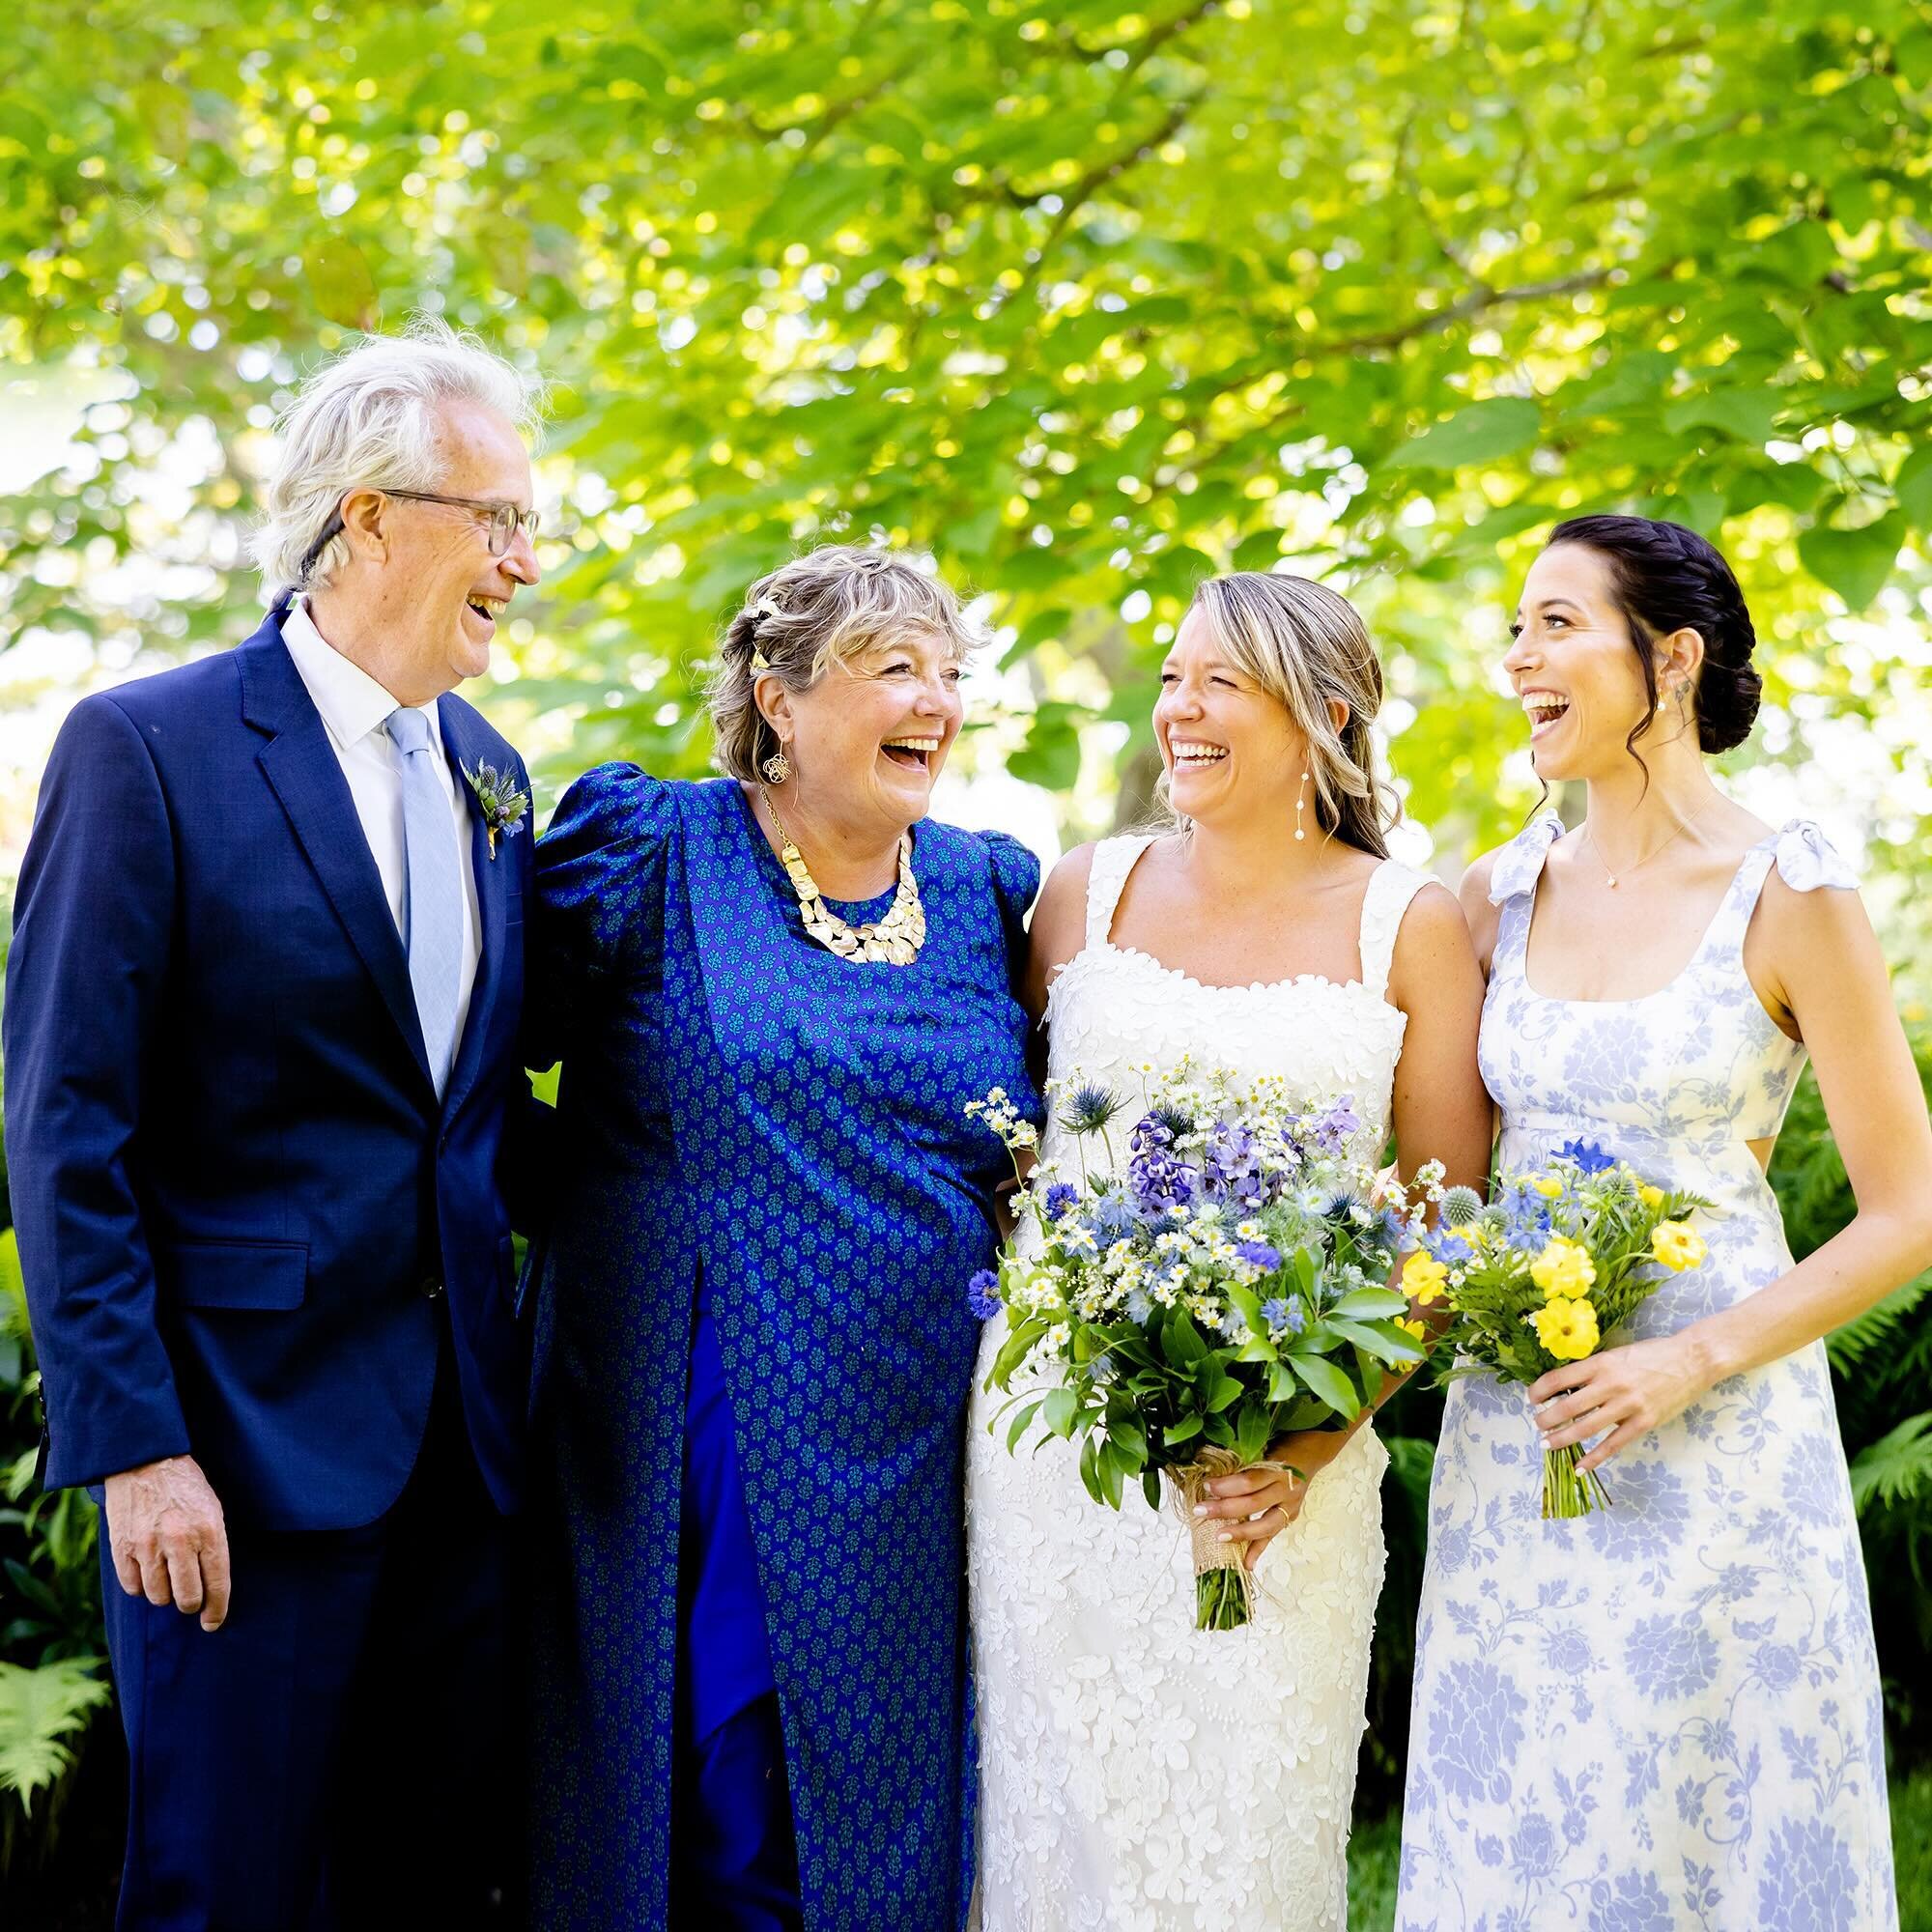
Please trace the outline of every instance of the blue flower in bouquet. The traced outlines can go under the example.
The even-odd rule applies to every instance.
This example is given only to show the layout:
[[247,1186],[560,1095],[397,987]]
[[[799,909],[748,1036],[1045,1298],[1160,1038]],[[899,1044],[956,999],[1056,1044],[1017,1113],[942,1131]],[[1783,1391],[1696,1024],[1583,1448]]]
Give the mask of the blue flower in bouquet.
[[1233,1343],[1242,1343],[1248,1338],[1249,1330],[1244,1317],[1236,1309],[1231,1307],[1222,1315],[1218,1323],[1219,1332],[1226,1341]]
[[1342,1220],[1350,1217],[1357,1207],[1367,1208],[1367,1203],[1356,1193],[1346,1189],[1328,1196],[1321,1211],[1329,1219]]
[[1369,1240],[1392,1251],[1399,1251],[1408,1237],[1408,1223],[1390,1207],[1384,1206],[1378,1210],[1375,1224],[1366,1232]]
[[1504,1218],[1504,1237],[1511,1247],[1523,1252],[1538,1252],[1545,1245],[1550,1227],[1549,1205],[1524,1181],[1514,1181],[1507,1184],[1497,1205]]
[[1282,1297],[1273,1297],[1262,1304],[1261,1313],[1271,1330],[1284,1328],[1297,1336],[1305,1330],[1306,1317],[1298,1303],[1293,1303]]
[[1128,1293],[1124,1309],[1129,1320],[1137,1324],[1145,1324],[1152,1315],[1153,1304],[1147,1291],[1136,1289]]
[[1362,1122],[1353,1110],[1350,1096],[1346,1096],[1336,1101],[1315,1120],[1314,1126],[1315,1145],[1323,1152],[1338,1153],[1343,1151],[1351,1136],[1360,1130]]
[[1056,1182],[1049,1185],[1044,1200],[1044,1212],[1049,1221],[1058,1222],[1073,1208],[1078,1198],[1078,1190],[1068,1183]]
[[1430,1257],[1445,1266],[1454,1267],[1474,1260],[1475,1251],[1471,1243],[1454,1230],[1438,1228],[1425,1234],[1422,1240],[1423,1247]]
[[1203,1190],[1208,1200],[1236,1199],[1245,1202],[1258,1197],[1261,1179],[1261,1166],[1251,1130],[1238,1124],[1217,1122],[1208,1130],[1201,1159]]
[[1082,1217],[1084,1224],[1093,1235],[1103,1251],[1119,1240],[1130,1238],[1143,1226],[1143,1218],[1130,1201],[1118,1194],[1106,1194],[1090,1204]]
[[1271,1244],[1257,1240],[1243,1240],[1236,1243],[1236,1251],[1241,1260],[1264,1274],[1272,1273],[1281,1266],[1282,1259],[1279,1250]]
[[1556,1150],[1556,1157],[1571,1162],[1585,1176],[1605,1171],[1616,1165],[1615,1159],[1595,1142],[1586,1142],[1578,1138],[1565,1143]]
[[1196,1191],[1193,1171],[1165,1151],[1172,1137],[1149,1119],[1134,1129],[1135,1153],[1129,1164],[1128,1179],[1137,1203],[1144,1208],[1169,1210],[1191,1204]]
[[998,1290],[998,1277],[991,1269],[980,1269],[969,1279],[967,1286],[969,1308],[976,1318],[983,1321],[1000,1312],[1002,1304]]

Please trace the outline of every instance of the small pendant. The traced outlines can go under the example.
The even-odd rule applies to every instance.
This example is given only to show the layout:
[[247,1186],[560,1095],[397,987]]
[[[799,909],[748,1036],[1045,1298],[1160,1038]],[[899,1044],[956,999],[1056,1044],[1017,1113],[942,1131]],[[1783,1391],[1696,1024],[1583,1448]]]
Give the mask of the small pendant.
[[1608,888],[1615,891],[1618,886],[1618,881],[1615,876],[1606,875]]

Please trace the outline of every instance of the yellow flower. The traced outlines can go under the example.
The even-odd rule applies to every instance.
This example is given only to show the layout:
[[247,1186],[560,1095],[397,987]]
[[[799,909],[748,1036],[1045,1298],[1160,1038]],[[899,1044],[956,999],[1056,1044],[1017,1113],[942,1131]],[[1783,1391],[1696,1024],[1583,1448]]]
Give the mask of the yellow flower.
[[1405,1261],[1401,1278],[1403,1291],[1415,1301],[1426,1306],[1443,1294],[1448,1272],[1447,1267],[1422,1250],[1415,1250]]
[[1562,1298],[1578,1299],[1586,1294],[1596,1279],[1596,1270],[1588,1252],[1576,1242],[1559,1236],[1552,1237],[1530,1264],[1531,1278],[1550,1301]]
[[1647,1183],[1639,1183],[1638,1190],[1639,1199],[1646,1208],[1654,1209],[1661,1205],[1664,1198],[1662,1190]]
[[1706,1243],[1688,1224],[1680,1221],[1665,1221],[1659,1224],[1652,1234],[1652,1252],[1655,1259],[1672,1271],[1681,1271],[1700,1265],[1706,1255]]
[[1599,1325],[1593,1305],[1586,1299],[1553,1299],[1529,1317],[1544,1349],[1559,1361],[1582,1359],[1594,1351],[1600,1341]]
[[1428,1330],[1425,1323],[1420,1320],[1408,1318],[1397,1318],[1394,1325],[1409,1335],[1419,1346],[1425,1342]]
[[1533,1178],[1530,1184],[1539,1194],[1548,1199],[1556,1199],[1563,1193],[1564,1183],[1560,1178],[1553,1176]]

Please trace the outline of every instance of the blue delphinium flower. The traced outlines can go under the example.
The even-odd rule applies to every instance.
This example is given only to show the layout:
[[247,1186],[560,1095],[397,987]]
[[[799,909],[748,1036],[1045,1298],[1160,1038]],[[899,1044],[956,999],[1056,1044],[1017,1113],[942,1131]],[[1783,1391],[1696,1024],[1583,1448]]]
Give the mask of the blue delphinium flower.
[[1078,1199],[1078,1190],[1068,1183],[1056,1182],[1049,1185],[1044,1198],[1044,1212],[1049,1221],[1058,1222],[1072,1208]]
[[1362,1123],[1352,1107],[1351,1096],[1343,1096],[1318,1117],[1314,1124],[1314,1134],[1317,1147],[1325,1152],[1336,1153],[1343,1151],[1350,1136],[1359,1131]]
[[1390,1207],[1384,1205],[1378,1212],[1376,1222],[1367,1232],[1367,1239],[1392,1251],[1399,1251],[1408,1236],[1407,1222]]
[[1616,1160],[1598,1144],[1577,1138],[1565,1143],[1556,1150],[1556,1157],[1572,1162],[1584,1175],[1599,1173],[1614,1166]]
[[1260,1165],[1251,1130],[1241,1125],[1217,1122],[1208,1128],[1201,1158],[1204,1191],[1208,1200],[1217,1201],[1232,1198],[1245,1203],[1256,1197],[1260,1182]]
[[1236,1243],[1236,1251],[1241,1260],[1264,1274],[1271,1273],[1280,1267],[1282,1260],[1279,1250],[1267,1242],[1243,1240]]
[[1306,1316],[1299,1303],[1281,1297],[1272,1297],[1262,1305],[1262,1314],[1271,1330],[1284,1327],[1292,1334],[1300,1335],[1306,1327]]
[[1126,1300],[1125,1311],[1129,1320],[1138,1324],[1145,1324],[1152,1314],[1153,1305],[1148,1292],[1137,1289],[1130,1292]]
[[976,1318],[983,1321],[1000,1313],[1002,1304],[998,1290],[998,1277],[991,1269],[980,1269],[971,1277],[967,1286],[969,1308]]
[[1248,1338],[1249,1332],[1245,1319],[1236,1309],[1231,1307],[1221,1317],[1218,1325],[1220,1334],[1230,1343],[1240,1343]]
[[1470,1242],[1453,1230],[1438,1228],[1425,1234],[1422,1238],[1422,1245],[1431,1258],[1446,1266],[1458,1266],[1474,1259],[1474,1250]]
[[1165,1151],[1172,1138],[1149,1119],[1134,1129],[1134,1140],[1137,1150],[1129,1164],[1128,1179],[1137,1203],[1144,1208],[1169,1210],[1191,1203],[1196,1192],[1194,1176],[1186,1164]]

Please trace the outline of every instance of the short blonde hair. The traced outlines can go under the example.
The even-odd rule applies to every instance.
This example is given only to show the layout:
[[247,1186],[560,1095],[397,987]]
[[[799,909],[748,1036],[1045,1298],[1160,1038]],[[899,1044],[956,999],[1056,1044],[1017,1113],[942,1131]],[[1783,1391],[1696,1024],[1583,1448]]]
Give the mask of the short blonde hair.
[[781,747],[755,703],[753,659],[758,656],[791,692],[809,690],[834,662],[848,659],[875,644],[917,632],[938,639],[962,660],[983,641],[927,554],[878,547],[829,544],[792,559],[754,582],[724,633],[709,695],[717,764],[725,774],[748,782],[758,781],[760,765]]
[[[1205,580],[1198,588],[1191,608],[1202,612],[1228,660],[1284,706],[1307,743],[1318,825],[1344,842],[1376,856],[1387,857],[1386,834],[1399,815],[1395,794],[1377,773],[1372,725],[1383,698],[1382,670],[1360,616],[1347,600],[1312,580],[1287,574],[1237,572]],[[1347,707],[1347,720],[1338,731],[1328,710],[1332,699]]]
[[447,402],[472,402],[497,411],[529,440],[541,422],[544,385],[486,347],[477,337],[426,313],[414,317],[399,336],[368,335],[310,376],[278,426],[282,437],[264,494],[265,521],[253,538],[252,551],[270,598],[283,588],[322,587],[350,554],[346,538],[337,532],[303,569],[304,561],[349,492],[359,487],[434,491],[442,481],[444,459],[438,410]]

